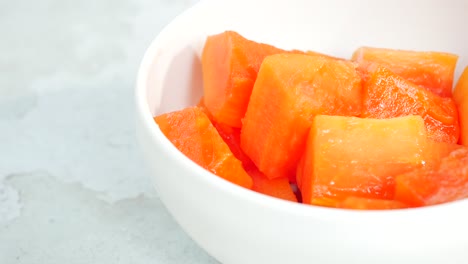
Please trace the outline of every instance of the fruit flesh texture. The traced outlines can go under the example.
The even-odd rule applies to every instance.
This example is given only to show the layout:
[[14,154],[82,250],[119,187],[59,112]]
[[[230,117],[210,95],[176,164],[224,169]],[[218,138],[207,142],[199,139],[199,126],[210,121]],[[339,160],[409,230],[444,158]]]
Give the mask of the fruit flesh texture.
[[439,166],[435,169],[430,169],[424,168],[403,174],[396,177],[396,190],[395,199],[414,207],[434,205],[466,198],[468,198],[468,147],[463,147],[453,151],[441,160]]
[[[406,208],[410,206],[400,201],[380,199],[372,199],[353,196],[350,196],[341,201],[330,197],[313,197],[311,203],[311,204],[329,207],[352,209],[393,209]],[[442,142],[437,142],[428,140],[427,145],[424,149],[424,168],[428,170],[437,168],[439,166],[441,159],[447,156],[452,152],[463,147],[461,145]],[[298,166],[298,181],[297,181],[299,188],[301,188],[302,174],[305,154]]]
[[314,121],[309,133],[304,159],[301,189],[304,203],[334,206],[335,201],[341,201],[350,196],[375,199],[393,199],[394,193],[394,176],[424,165],[423,153],[427,144],[427,136],[423,120],[418,116],[410,116],[388,119],[376,119],[352,117],[328,116],[321,115],[315,117]]
[[458,108],[460,128],[460,136],[459,143],[465,146],[468,146],[468,67],[466,67],[456,85],[453,96]]
[[354,63],[317,56],[312,56],[296,54],[277,54],[265,58],[258,75],[250,100],[241,131],[241,147],[257,166],[268,178],[287,177],[294,183],[296,176],[296,166],[304,150],[307,134],[314,116],[318,114],[351,115],[360,115],[362,106],[361,91],[361,79],[356,71]]
[[422,116],[425,122],[429,138],[435,141],[454,143],[458,141],[460,131],[458,120],[458,112],[453,98],[444,98],[436,95],[419,86],[407,81],[401,77],[393,73],[385,67],[374,65],[368,69],[368,78],[364,81],[363,88],[363,111],[361,117],[380,118],[386,118],[399,117],[409,115],[418,115]]
[[387,68],[396,74],[409,81],[421,86],[438,95],[444,97],[450,97],[452,93],[454,73],[457,64],[458,56],[450,53],[434,52],[427,52],[400,50],[396,50],[368,47],[362,47],[354,52],[352,59],[363,65],[370,63],[377,63]]
[[204,102],[216,122],[235,127],[240,128],[242,124],[241,120],[244,116],[246,111],[252,89],[257,76],[258,71],[263,60],[268,55],[286,52],[286,51],[269,45],[255,42],[247,39],[235,32],[231,31],[227,31],[216,35],[209,36],[206,41],[202,56],[202,69],[204,84]]
[[424,151],[423,158],[424,156],[424,167],[427,169],[435,169],[439,166],[442,159],[447,156],[452,152],[462,147],[461,145],[453,143],[439,142],[431,140],[428,140],[427,145]]
[[154,118],[155,121],[159,126],[164,135],[171,141],[176,148],[193,161],[202,167],[215,174],[231,182],[246,188],[252,188],[253,183],[251,178],[246,172],[242,166],[241,162],[234,156],[215,128],[211,123],[207,115],[199,107],[190,107],[182,110],[160,115]]

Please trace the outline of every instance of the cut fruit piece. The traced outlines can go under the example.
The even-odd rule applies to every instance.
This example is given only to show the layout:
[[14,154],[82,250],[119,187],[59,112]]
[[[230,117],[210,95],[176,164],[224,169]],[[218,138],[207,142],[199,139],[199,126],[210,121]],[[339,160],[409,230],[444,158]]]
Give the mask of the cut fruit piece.
[[380,210],[397,209],[401,209],[408,208],[408,206],[402,202],[393,200],[375,199],[363,198],[359,197],[351,196],[339,203],[337,207],[346,209],[369,210]]
[[253,169],[248,171],[249,175],[252,177],[253,182],[253,186],[252,190],[267,195],[285,200],[291,201],[293,202],[297,202],[297,199],[289,183],[288,178],[281,178],[269,179],[262,173],[257,169]]
[[393,199],[394,191],[394,176],[424,165],[423,154],[427,144],[427,136],[424,122],[420,116],[410,116],[388,119],[378,119],[319,115],[315,118],[308,137],[303,169],[301,189],[303,203],[313,204],[326,198],[342,201],[349,196],[378,199]]
[[458,81],[454,91],[454,99],[457,105],[459,115],[460,129],[460,138],[459,143],[465,146],[468,146],[468,67],[466,67],[463,72],[459,80]]
[[173,143],[176,148],[197,164],[215,174],[235,184],[251,189],[252,187],[252,179],[243,168],[241,162],[233,155],[228,146],[223,140],[204,112],[199,107],[190,107],[179,111],[163,114],[153,118],[159,126],[164,135]]
[[259,43],[246,39],[237,33],[232,31],[227,31],[220,34],[209,36],[206,41],[202,56],[202,67],[204,86],[204,102],[216,122],[228,125],[232,127],[241,127],[241,120],[244,116],[259,68],[264,58],[268,55],[287,52],[270,45]]
[[395,199],[413,207],[432,205],[468,198],[468,147],[463,147],[455,150],[447,156],[442,159],[437,169],[429,168],[425,168],[419,169],[400,175],[396,177],[396,188]]
[[267,57],[262,64],[251,96],[241,132],[241,147],[263,173],[269,178],[288,177],[291,181],[295,181],[296,169],[297,164],[304,150],[307,134],[314,116],[318,114],[326,114],[355,116],[361,113],[362,102],[361,97],[362,90],[361,79],[356,71],[354,63],[317,56],[294,54],[279,54]]
[[450,53],[434,52],[427,52],[400,50],[366,47],[361,47],[354,52],[352,59],[363,65],[370,63],[378,63],[405,79],[423,87],[436,94],[445,97],[450,97],[452,93],[454,73],[458,58],[458,56]]
[[419,115],[423,117],[427,128],[429,138],[435,141],[453,143],[457,143],[459,134],[458,112],[455,103],[453,99],[440,97],[429,91],[404,79],[381,66],[374,65],[375,67],[369,67],[369,78],[364,82],[363,89],[363,107],[362,117],[379,118],[390,118],[411,115]]

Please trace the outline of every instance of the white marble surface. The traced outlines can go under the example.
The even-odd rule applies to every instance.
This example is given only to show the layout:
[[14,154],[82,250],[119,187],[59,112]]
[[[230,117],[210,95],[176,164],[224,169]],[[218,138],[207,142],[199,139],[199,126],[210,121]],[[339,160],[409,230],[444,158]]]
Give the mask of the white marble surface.
[[145,49],[167,22],[192,4],[194,0],[90,0],[76,1],[64,0],[14,1],[0,0],[0,260],[0,264],[19,263],[199,263],[216,263],[180,229],[158,199],[142,160],[134,135],[134,118],[133,91],[137,67]]

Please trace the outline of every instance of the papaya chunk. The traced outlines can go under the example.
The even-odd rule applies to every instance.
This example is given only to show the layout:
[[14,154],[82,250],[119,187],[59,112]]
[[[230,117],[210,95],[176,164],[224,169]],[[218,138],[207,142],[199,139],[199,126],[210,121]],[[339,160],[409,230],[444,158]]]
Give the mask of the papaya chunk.
[[427,144],[427,135],[423,119],[419,116],[410,116],[387,119],[379,119],[318,115],[314,120],[308,137],[302,172],[301,189],[304,204],[327,203],[333,205],[333,200],[341,201],[351,196],[374,199],[393,199],[395,185],[394,176],[424,165],[423,153]]
[[313,56],[297,54],[278,54],[269,56],[264,60],[254,86],[241,131],[241,147],[261,171],[269,178],[288,177],[291,182],[295,182],[296,168],[297,164],[304,150],[307,134],[315,115],[320,114],[347,115],[360,115],[362,106],[361,89],[362,91],[361,79],[356,70],[355,63],[318,56]]
[[182,110],[164,114],[155,117],[154,119],[165,136],[172,142],[175,147],[194,162],[216,175],[240,186],[251,189],[253,184],[252,180],[242,166],[241,162],[233,155],[228,146],[223,140],[202,109],[198,107],[190,107]]
[[369,78],[363,83],[363,111],[361,117],[380,118],[386,118],[399,117],[409,115],[419,115],[423,117],[427,128],[429,138],[435,141],[453,143],[457,143],[460,131],[458,120],[458,112],[454,100],[450,98],[441,97],[427,90],[404,79],[382,66],[375,65],[369,68]]
[[450,97],[452,93],[454,74],[458,58],[458,56],[453,54],[440,52],[427,52],[389,49],[370,47],[361,47],[353,53],[352,59],[363,65],[369,63],[378,63],[405,79],[423,87],[436,94],[443,97]]
[[206,40],[202,55],[202,71],[204,84],[203,88],[204,92],[204,103],[216,122],[235,127],[241,128],[241,120],[244,116],[259,68],[265,57],[269,55],[286,52],[287,51],[269,45],[252,41],[247,39],[235,32],[231,31],[226,31],[220,34],[209,36]]

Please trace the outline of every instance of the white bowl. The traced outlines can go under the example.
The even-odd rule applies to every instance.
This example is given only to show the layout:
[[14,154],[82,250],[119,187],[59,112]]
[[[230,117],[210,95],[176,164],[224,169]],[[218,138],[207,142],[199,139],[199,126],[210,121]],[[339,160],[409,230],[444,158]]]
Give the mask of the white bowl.
[[137,108],[137,131],[142,148],[149,164],[157,191],[162,201],[179,224],[200,246],[222,263],[441,263],[468,263],[468,200],[417,209],[386,211],[351,211],[296,204],[265,196],[234,185],[202,169],[182,154],[166,139],[152,119],[154,115],[196,104],[202,93],[200,56],[206,36],[233,29],[248,38],[287,49],[313,50],[347,58],[356,48],[363,45],[406,49],[448,51],[461,55],[456,76],[460,74],[461,65],[468,65],[467,1],[407,1],[403,0],[381,1],[370,0],[354,1],[341,0],[323,1],[316,0],[264,1],[212,1],[201,2],[178,17],[160,33],[149,48],[142,62],[138,76],[136,92]]

